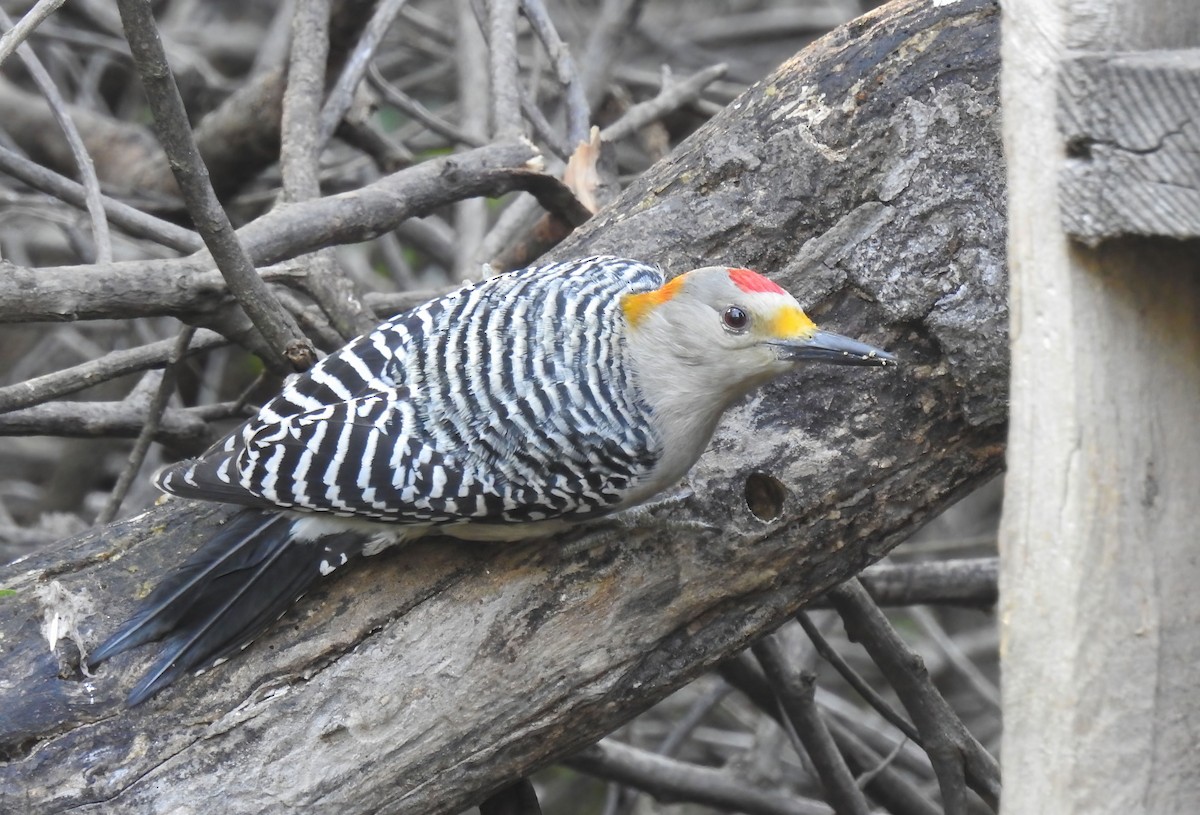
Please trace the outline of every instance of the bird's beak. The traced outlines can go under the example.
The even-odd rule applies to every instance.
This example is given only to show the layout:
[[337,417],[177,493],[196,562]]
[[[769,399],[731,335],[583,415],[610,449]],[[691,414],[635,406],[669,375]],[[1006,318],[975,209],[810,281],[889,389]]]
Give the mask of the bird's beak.
[[871,366],[897,365],[897,358],[889,353],[869,345],[832,332],[818,330],[806,339],[772,341],[770,344],[777,348],[782,359],[794,361],[807,361],[846,365]]

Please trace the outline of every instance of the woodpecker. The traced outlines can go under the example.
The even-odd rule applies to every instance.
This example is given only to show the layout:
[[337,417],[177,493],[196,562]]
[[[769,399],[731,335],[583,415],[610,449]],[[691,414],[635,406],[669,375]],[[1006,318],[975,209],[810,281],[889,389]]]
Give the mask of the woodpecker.
[[519,270],[464,287],[383,323],[286,383],[277,397],[197,459],[168,466],[155,475],[156,486],[174,496],[243,505],[191,558],[152,591],[134,615],[90,655],[92,666],[146,642],[167,637],[157,660],[128,696],[131,706],[142,702],[189,671],[210,667],[245,647],[317,581],[355,557],[433,532],[462,539],[507,541],[541,536],[639,504],[677,482],[704,451],[725,409],[754,388],[807,362],[882,366],[896,363],[892,354],[816,327],[792,296],[765,277],[748,269],[707,266],[667,280],[661,268],[634,260],[597,256]]

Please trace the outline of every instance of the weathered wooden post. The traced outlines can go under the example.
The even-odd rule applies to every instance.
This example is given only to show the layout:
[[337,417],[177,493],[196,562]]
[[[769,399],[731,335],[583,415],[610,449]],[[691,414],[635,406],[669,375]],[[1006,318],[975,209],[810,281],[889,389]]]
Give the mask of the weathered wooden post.
[[1167,813],[1200,811],[1200,700],[1194,688],[1200,661],[1200,296],[1200,29],[1200,6],[1192,0],[1011,0],[1003,6],[1003,113],[1010,196],[1012,395],[1007,488],[1002,535],[1002,599],[1005,732],[1003,813]]

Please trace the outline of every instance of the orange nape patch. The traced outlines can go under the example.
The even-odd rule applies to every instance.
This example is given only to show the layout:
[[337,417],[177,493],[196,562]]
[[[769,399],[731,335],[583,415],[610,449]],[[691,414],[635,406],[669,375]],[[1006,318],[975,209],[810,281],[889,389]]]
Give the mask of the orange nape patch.
[[782,294],[786,292],[777,284],[760,274],[751,270],[742,268],[730,268],[728,271],[730,279],[741,291],[748,293],[771,293]]
[[766,326],[766,331],[769,336],[780,339],[793,339],[810,337],[816,330],[816,325],[800,308],[790,305],[785,305],[775,310]]
[[621,306],[626,318],[630,324],[635,326],[641,323],[653,310],[677,295],[682,287],[684,276],[680,275],[670,280],[658,289],[648,292],[623,295],[621,302]]

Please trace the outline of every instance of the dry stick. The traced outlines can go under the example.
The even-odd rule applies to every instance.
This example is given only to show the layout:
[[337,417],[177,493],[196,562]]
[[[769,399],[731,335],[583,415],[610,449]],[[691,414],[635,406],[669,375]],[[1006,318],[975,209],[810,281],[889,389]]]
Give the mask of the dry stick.
[[413,215],[424,214],[453,201],[475,196],[496,196],[515,190],[530,192],[548,210],[577,226],[591,215],[561,181],[541,171],[542,156],[528,141],[492,144],[487,147],[426,161],[354,191],[298,203],[266,214],[238,231],[255,260],[261,264],[275,263],[324,246],[368,240]]
[[491,87],[492,139],[504,140],[518,138],[523,135],[516,33],[518,10],[518,0],[491,0],[488,7],[488,18],[487,33]]
[[780,8],[748,13],[724,15],[718,18],[698,20],[687,25],[679,32],[680,38],[696,45],[711,45],[725,43],[747,44],[755,40],[793,37],[809,34],[822,34],[848,21],[858,14],[857,10],[851,11],[847,4],[825,6],[807,5],[796,8]]
[[[456,45],[458,76],[457,88],[461,118],[460,127],[469,135],[486,139],[488,132],[489,77],[486,57],[487,49],[480,24],[476,19],[470,0],[457,0],[457,27],[459,35]],[[488,217],[486,201],[462,201],[454,207],[454,226],[457,238],[454,274],[456,279],[463,280],[477,277],[476,253],[486,231]]]
[[722,63],[701,70],[681,82],[665,84],[654,98],[631,106],[619,119],[603,129],[600,134],[603,141],[614,142],[631,135],[642,128],[662,118],[672,112],[696,100],[707,86],[721,77],[727,72],[728,66]]
[[470,147],[479,147],[488,143],[485,138],[468,133],[430,111],[418,101],[409,96],[387,80],[373,62],[368,69],[368,78],[374,87],[391,105],[420,122],[434,132],[458,144]]
[[43,21],[63,4],[66,0],[39,0],[33,7],[29,9],[14,26],[6,17],[6,23],[12,27],[0,38],[0,65],[24,42]]
[[401,142],[394,138],[367,117],[347,117],[340,122],[335,133],[344,143],[366,154],[383,173],[391,173],[412,165],[417,162],[415,155]]
[[126,36],[152,112],[159,139],[184,198],[188,211],[232,292],[272,349],[295,370],[305,370],[315,362],[316,356],[310,341],[303,336],[295,322],[274,298],[239,242],[226,213],[218,201],[209,179],[207,169],[199,154],[174,77],[167,63],[148,0],[117,0]]
[[[529,192],[566,219],[587,217],[587,212],[560,181],[528,166],[541,160],[537,150],[526,142],[494,145],[426,162],[384,178],[359,190],[299,203],[264,215],[238,233],[266,279],[299,283],[295,264],[269,265],[328,246],[368,240],[396,227],[401,222],[471,196],[497,196],[517,189]],[[210,322],[221,311],[228,295],[222,276],[208,269],[204,258],[177,259],[38,269],[10,266],[0,278],[0,323],[143,317],[169,315]],[[381,302],[368,295],[368,303]]]
[[[876,603],[882,606],[947,605],[981,608],[992,608],[998,600],[998,557],[981,557],[903,564],[876,564],[868,567],[858,577]],[[809,609],[830,608],[829,597],[823,596],[808,604]]]
[[775,635],[769,635],[753,645],[752,650],[763,669],[784,711],[815,767],[827,797],[840,815],[869,815],[870,808],[817,709],[815,701],[815,676],[809,672],[797,673],[789,664]]
[[907,614],[930,639],[944,652],[951,667],[957,671],[980,697],[984,699],[998,712],[1001,706],[1000,690],[975,664],[929,610],[919,605],[906,609]]
[[[137,438],[147,421],[147,406],[118,402],[52,402],[0,415],[0,436],[24,436],[39,435],[84,438],[112,437],[123,438]],[[154,434],[154,440],[197,453],[212,441],[212,430],[202,416],[190,410],[168,408],[163,414],[160,424]]]
[[162,373],[158,387],[148,407],[147,420],[130,453],[126,466],[121,473],[105,506],[96,519],[96,525],[107,524],[114,519],[141,468],[175,386],[178,364],[185,356],[196,329],[185,326],[174,342],[168,363]]
[[913,724],[906,719],[875,691],[831,645],[805,612],[798,612],[796,619],[810,639],[817,651],[861,697],[885,719],[919,745],[923,746],[919,732]]
[[520,0],[521,7],[551,60],[554,66],[557,79],[564,89],[568,154],[582,141],[587,140],[591,117],[582,78],[578,72],[568,46],[560,37],[542,0]]
[[353,102],[355,92],[384,37],[407,0],[383,0],[367,24],[355,47],[346,62],[320,113],[320,124],[318,132],[318,145],[326,145]]
[[[169,339],[136,348],[112,352],[98,359],[11,385],[0,388],[0,413],[34,406],[68,394],[74,393],[121,376],[167,365],[177,340]],[[229,341],[215,332],[199,329],[184,356],[191,356],[213,348],[229,345]]]
[[[920,745],[902,733],[896,732],[894,727],[888,723],[866,714],[857,699],[846,698],[832,691],[826,691],[818,686],[817,697],[818,703],[827,716],[827,722],[832,729],[833,722],[839,722],[881,755],[895,755],[888,761],[894,761],[896,765],[922,784],[935,782],[935,776],[929,758]],[[859,786],[864,785],[860,777]]]
[[580,772],[637,787],[663,802],[692,802],[754,815],[829,815],[832,811],[822,803],[808,799],[769,793],[732,779],[724,771],[694,765],[661,756],[607,738],[566,760],[565,764]]
[[329,45],[330,0],[297,0],[292,17],[287,83],[284,94],[281,124],[283,135],[280,153],[280,167],[285,201],[298,201],[320,196],[319,173],[319,157],[325,142],[320,140],[317,122],[323,100]]
[[[833,720],[828,724],[839,749],[857,774],[870,773],[870,778],[860,779],[860,785],[874,798],[882,802],[896,815],[944,815],[929,800],[896,769],[883,762],[875,751]],[[747,654],[743,653],[718,665],[720,675],[760,709],[783,726],[782,718],[771,686]]]
[[901,699],[921,734],[936,773],[947,813],[954,815],[966,812],[968,807],[966,788],[968,784],[994,809],[998,806],[1000,791],[1000,772],[997,762],[969,732],[932,683],[921,658],[904,643],[858,581],[851,580],[830,591],[829,595],[853,640],[862,644]]
[[586,46],[582,63],[584,67],[583,81],[587,100],[591,108],[595,109],[604,98],[614,65],[622,51],[621,44],[636,24],[645,0],[606,0],[591,30]]
[[520,92],[520,109],[525,119],[532,125],[535,135],[557,156],[565,160],[571,154],[571,147],[549,122],[538,106],[527,88],[522,88]]
[[[672,726],[669,732],[656,747],[654,752],[659,755],[672,758],[712,709],[735,689],[717,676],[717,683],[700,697],[696,699],[685,713]],[[601,815],[616,815],[630,812],[636,807],[639,790],[616,785],[610,788],[607,804]]]
[[877,751],[840,721],[831,718],[828,723],[832,736],[839,750],[856,773],[858,786],[865,789],[893,815],[944,815],[943,811],[903,774],[897,771],[893,764],[905,744],[900,741],[887,756],[881,757]]
[[[537,203],[523,199],[515,202],[505,209],[480,246],[479,262],[487,262],[500,270],[509,265],[505,260],[518,256],[528,259],[539,256],[562,239],[558,232],[541,230],[542,221],[531,223],[536,216]],[[600,132],[601,139],[606,142],[614,142],[631,134],[677,109],[696,100],[703,89],[722,75],[726,69],[724,65],[717,65],[703,70],[682,82],[663,87],[655,98],[631,107],[618,119]],[[549,242],[541,238],[548,233],[556,240]]]
[[[279,114],[284,86],[284,66],[280,64],[252,76],[196,125],[195,139],[221,199],[228,199],[242,189],[264,169],[276,162],[280,140]],[[363,0],[346,0],[336,4],[331,27],[331,72],[336,71],[366,22],[374,4]],[[141,189],[177,196],[177,185],[165,156],[156,150],[148,159],[144,171],[140,173]]]
[[[45,98],[55,119],[63,133],[73,156],[85,189],[85,203],[91,222],[97,262],[107,263],[112,261],[112,245],[99,182],[92,159],[72,118],[65,102],[52,79],[32,49],[23,42],[18,44],[16,49],[19,56]],[[12,21],[4,10],[0,8],[0,22],[11,30]]]
[[[132,236],[146,238],[164,246],[186,253],[191,253],[203,248],[203,242],[195,232],[148,214],[113,198],[102,196],[102,205],[110,223],[119,227]],[[0,145],[0,169],[31,187],[76,207],[87,209],[87,192],[85,187]]]
[[[320,197],[319,158],[326,140],[320,129],[324,120],[320,113],[329,47],[330,0],[298,0],[295,8],[287,83],[283,101],[281,150],[280,154],[285,200],[295,202]],[[378,321],[365,305],[359,290],[337,265],[331,249],[322,249],[309,259],[306,287],[344,341],[371,328]],[[378,13],[367,27],[366,40],[376,23]],[[342,116],[339,111],[331,126],[335,126]]]
[[[308,307],[291,290],[281,289],[275,293],[280,301],[289,311],[306,332],[323,351],[331,352],[346,344],[346,338],[331,326],[328,321],[328,315],[318,306]],[[309,272],[317,270],[317,264],[310,264]]]

